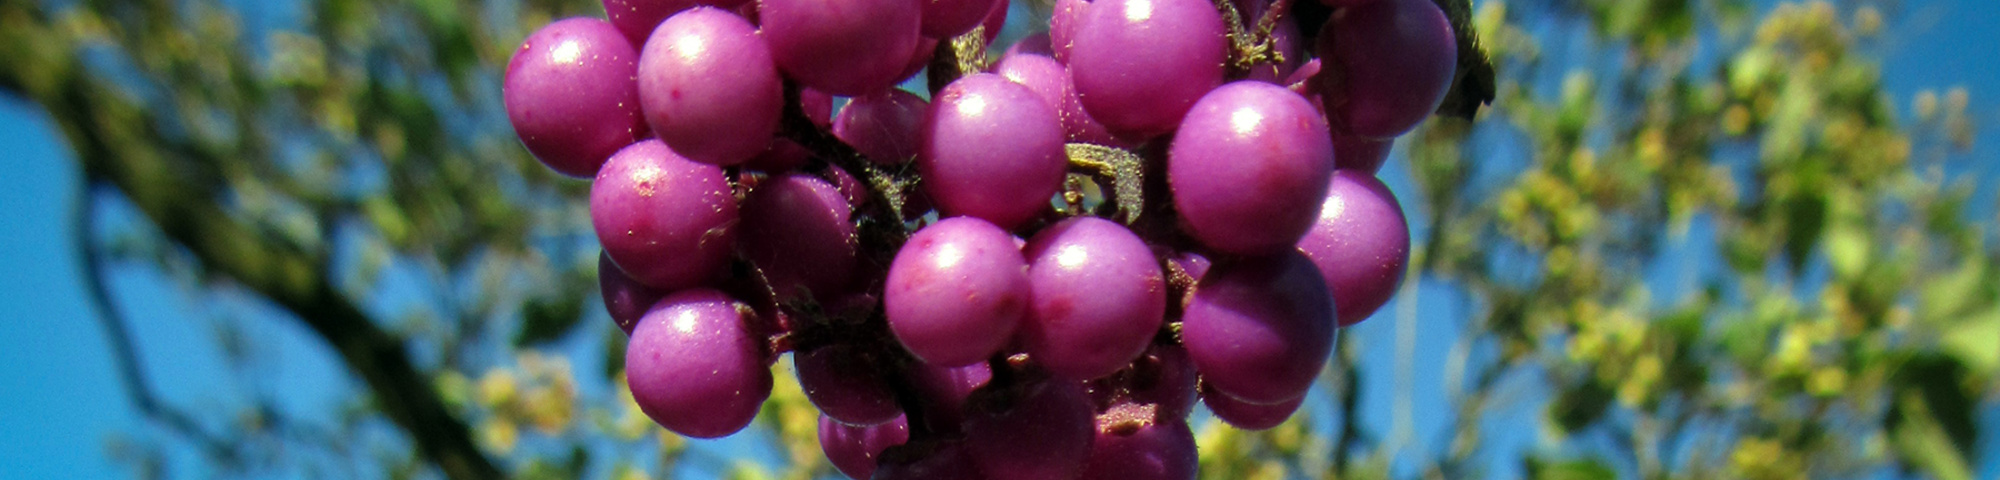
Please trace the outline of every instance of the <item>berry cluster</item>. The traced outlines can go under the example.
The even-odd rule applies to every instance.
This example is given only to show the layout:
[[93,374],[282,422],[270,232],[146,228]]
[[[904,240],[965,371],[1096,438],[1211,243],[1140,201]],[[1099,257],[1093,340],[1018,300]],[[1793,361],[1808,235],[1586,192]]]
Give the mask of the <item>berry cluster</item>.
[[[641,409],[670,431],[701,438],[728,436],[749,424],[772,389],[771,365],[788,352],[806,396],[821,410],[820,440],[832,464],[854,478],[1193,478],[1197,454],[1186,419],[1198,400],[1225,422],[1246,429],[1271,428],[1292,415],[1328,359],[1338,327],[1362,321],[1392,297],[1408,261],[1409,232],[1399,203],[1375,175],[1393,141],[1436,110],[1453,78],[1456,50],[1450,23],[1432,0],[1319,0],[1330,14],[1313,39],[1303,37],[1289,0],[1058,0],[1045,34],[1031,34],[992,63],[984,55],[1008,12],[1007,0],[603,0],[609,19],[573,18],[553,22],[528,37],[509,64],[503,93],[510,118],[527,149],[557,173],[593,179],[588,206],[603,253],[599,269],[606,309],[628,334],[627,383]],[[896,85],[928,71],[929,99]]]

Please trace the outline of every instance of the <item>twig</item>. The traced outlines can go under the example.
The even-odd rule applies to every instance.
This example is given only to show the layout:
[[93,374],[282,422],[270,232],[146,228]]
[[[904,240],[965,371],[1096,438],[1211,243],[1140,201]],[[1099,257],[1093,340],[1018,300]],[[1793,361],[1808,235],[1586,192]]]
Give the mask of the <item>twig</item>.
[[86,179],[78,195],[73,211],[73,240],[83,263],[84,277],[90,300],[109,341],[120,379],[132,404],[144,415],[200,445],[210,457],[224,464],[233,464],[242,458],[233,441],[220,438],[203,429],[187,414],[162,402],[154,394],[139,362],[136,343],[104,279],[102,253],[91,237],[94,227],[95,179]]

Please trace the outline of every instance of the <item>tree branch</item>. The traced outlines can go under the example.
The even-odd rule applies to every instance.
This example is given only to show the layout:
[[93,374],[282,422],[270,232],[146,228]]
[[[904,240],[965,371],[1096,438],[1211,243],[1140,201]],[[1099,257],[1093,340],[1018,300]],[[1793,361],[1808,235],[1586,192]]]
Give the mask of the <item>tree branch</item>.
[[168,240],[184,247],[210,272],[227,277],[294,313],[297,317],[338,352],[346,366],[359,375],[374,393],[383,412],[410,435],[420,453],[452,479],[483,479],[500,477],[500,471],[475,445],[467,425],[450,412],[424,375],[412,363],[400,339],[384,331],[326,278],[325,256],[272,242],[254,228],[235,219],[221,207],[220,192],[200,168],[221,163],[215,152],[186,145],[163,133],[103,81],[88,76],[73,56],[66,65],[18,65],[0,78],[0,89],[11,91],[37,90],[13,75],[40,70],[68,72],[65,81],[39,84],[51,88],[27,92],[47,109],[70,143],[87,177],[98,178],[122,191],[161,231]]
[[241,458],[233,440],[218,437],[205,430],[185,412],[159,401],[139,364],[137,348],[123,314],[109,292],[104,276],[102,253],[92,239],[95,180],[85,179],[74,207],[73,239],[83,265],[85,283],[90,301],[97,311],[96,317],[104,328],[121,381],[132,404],[143,415],[196,442],[208,456],[224,464],[234,463]]

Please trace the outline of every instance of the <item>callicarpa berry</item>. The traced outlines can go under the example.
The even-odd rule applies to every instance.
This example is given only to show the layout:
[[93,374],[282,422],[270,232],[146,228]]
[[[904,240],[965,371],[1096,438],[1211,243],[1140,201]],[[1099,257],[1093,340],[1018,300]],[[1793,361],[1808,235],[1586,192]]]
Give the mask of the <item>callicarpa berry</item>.
[[510,63],[502,88],[509,117],[527,149],[555,172],[589,180],[589,219],[601,247],[597,278],[606,312],[625,333],[624,379],[641,411],[672,432],[700,439],[731,435],[752,423],[772,390],[773,368],[790,368],[817,416],[822,453],[843,476],[882,479],[1192,479],[1200,463],[1193,432],[1189,419],[1202,403],[1225,428],[1268,429],[1295,417],[1329,358],[1340,327],[1363,320],[1393,298],[1409,260],[1409,226],[1395,195],[1376,177],[1394,141],[1438,107],[1457,59],[1452,27],[1429,0],[1300,0],[1308,25],[1267,0],[1230,0],[1248,34],[1272,11],[1268,45],[1233,38],[1218,5],[1208,0],[1058,0],[1045,26],[1007,26],[1009,0],[603,0],[609,20],[558,20],[530,36]]

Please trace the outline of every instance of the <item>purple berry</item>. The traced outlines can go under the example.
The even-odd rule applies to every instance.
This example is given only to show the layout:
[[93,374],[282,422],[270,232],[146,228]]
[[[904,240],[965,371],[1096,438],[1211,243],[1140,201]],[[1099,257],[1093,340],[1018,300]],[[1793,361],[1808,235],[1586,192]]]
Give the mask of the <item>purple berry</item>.
[[833,95],[856,96],[887,90],[897,82],[918,44],[920,20],[920,0],[760,0],[760,15],[762,30],[780,69],[804,86]]
[[1067,164],[1062,129],[1055,110],[1028,88],[997,75],[983,73],[962,77],[943,88],[934,99],[918,166],[924,178],[923,187],[945,215],[978,217],[1005,229],[1012,229],[1050,209],[1050,200],[1060,187]]
[[884,292],[884,302],[888,324],[898,340],[913,354],[928,363],[952,367],[981,362],[998,351],[1011,338],[1028,309],[1032,294],[1025,262],[1010,235],[986,221],[968,217],[952,217],[926,227],[914,234],[896,255],[890,267]]
[[1267,405],[1250,403],[1231,397],[1204,384],[1202,390],[1203,402],[1217,418],[1235,427],[1246,430],[1266,430],[1282,424],[1303,404],[1304,396],[1281,402]]
[[883,376],[884,371],[878,361],[870,358],[866,350],[854,344],[832,344],[794,353],[793,358],[799,382],[808,399],[828,417],[849,425],[877,425],[900,417],[901,413]]
[[630,278],[615,265],[607,254],[601,253],[598,268],[600,289],[607,311],[612,319],[629,336],[646,311],[666,293],[646,286]]
[[1018,393],[1014,398],[979,397],[973,400],[979,407],[970,414],[966,424],[966,448],[972,460],[987,477],[996,480],[1030,480],[1075,478],[1088,456],[1093,435],[1094,418],[1086,396],[1076,382],[1053,380],[1028,385],[1015,392],[991,392],[995,394]]
[[1238,81],[1216,89],[1203,98],[1186,117],[1170,148],[1166,173],[1186,232],[1206,247],[1222,252],[1244,255],[1266,255],[1290,249],[1314,222],[1334,165],[1333,148],[1322,117],[1307,100],[1281,86],[1256,81]]
[[743,313],[748,309],[719,291],[704,288],[682,291],[668,296],[648,311],[635,330],[627,348],[625,362],[628,386],[641,410],[664,427],[683,435],[699,438],[716,438],[732,434],[747,426],[771,391],[773,379],[766,365],[762,339],[750,331]]
[[658,140],[646,140],[613,154],[591,187],[590,208],[593,226],[606,254],[633,279],[659,290],[670,291],[696,286],[713,279],[725,265],[735,240],[738,213],[735,200],[721,168],[684,159]]
[[1334,145],[1337,169],[1361,172],[1371,175],[1375,174],[1386,161],[1393,145],[1393,139],[1376,139],[1346,135],[1335,135]]
[[510,60],[503,84],[503,100],[511,122],[526,148],[548,167],[561,174],[581,178],[591,178],[612,154],[649,134],[639,108],[638,89],[635,80],[640,54],[610,23],[591,18],[572,18],[553,22],[530,35]]
[[920,33],[927,38],[945,39],[960,35],[983,23],[993,10],[996,0],[922,0]]
[[885,449],[906,443],[909,437],[907,423],[903,417],[897,416],[890,421],[878,425],[854,426],[840,423],[828,416],[821,415],[818,425],[818,439],[827,458],[842,474],[854,479],[869,479],[876,470],[878,460]]
[[1108,146],[1129,147],[1130,143],[1115,137],[1083,108],[1074,90],[1074,84],[1067,68],[1053,59],[1044,55],[1029,53],[1019,53],[1006,56],[994,68],[994,72],[1029,88],[1056,110],[1061,121],[1066,140],[1075,143],[1089,143]]
[[1136,141],[1158,136],[1174,130],[1198,99],[1221,83],[1226,55],[1225,26],[1213,3],[1202,0],[1099,0],[1091,4],[1074,30],[1067,61],[1083,108],[1114,133]]
[[1326,63],[1320,78],[1329,119],[1339,132],[1373,138],[1391,138],[1409,131],[1437,109],[1449,87],[1456,67],[1456,41],[1446,15],[1431,0],[1380,0],[1337,10],[1322,28],[1317,47]]
[[1033,307],[1019,334],[1029,355],[1039,364],[1058,375],[1081,381],[1109,375],[1128,365],[1143,352],[1162,323],[1166,304],[1166,285],[1160,267],[1143,241],[1125,227],[1099,217],[1073,217],[1046,228],[1032,238],[1023,251],[1030,260],[1029,278],[1033,289]]
[[854,148],[875,164],[888,166],[906,163],[916,157],[920,149],[923,130],[928,120],[928,103],[920,97],[900,89],[891,89],[878,93],[855,97],[836,115],[832,128],[833,135]]
[[654,132],[676,152],[695,161],[724,166],[740,164],[770,147],[783,105],[782,85],[769,49],[751,24],[731,12],[711,7],[696,7],[671,16],[656,29],[643,52],[639,67],[639,92],[645,115]]
[[1373,175],[1343,169],[1334,175],[1318,221],[1298,245],[1299,250],[1312,260],[1324,277],[1339,314],[1339,326],[1348,326],[1366,319],[1393,296],[1401,281],[1408,264],[1410,244],[1409,229],[1401,207],[1391,191]]
[[1273,257],[1256,257],[1214,267],[1197,282],[1185,305],[1181,335],[1188,354],[1206,382],[1218,389],[1246,402],[1265,404],[1283,402],[1304,395],[1329,356],[1335,333],[1335,311],[1323,277],[1307,257],[1293,250]]
[[966,403],[974,391],[986,385],[992,378],[991,368],[985,363],[981,362],[958,367],[944,367],[919,363],[911,365],[904,372],[913,390],[917,393],[924,419],[932,430],[942,433],[959,433],[966,417]]
[[1078,480],[1189,480],[1195,478],[1198,465],[1197,446],[1192,432],[1184,416],[1156,415],[1146,407],[1126,403],[1098,416],[1095,436],[1085,468]]
[[847,199],[829,182],[809,175],[794,173],[770,177],[752,188],[741,209],[740,238],[743,254],[760,269],[779,300],[804,299],[809,293],[824,300],[849,290],[859,256],[859,242],[851,219],[852,211]]

